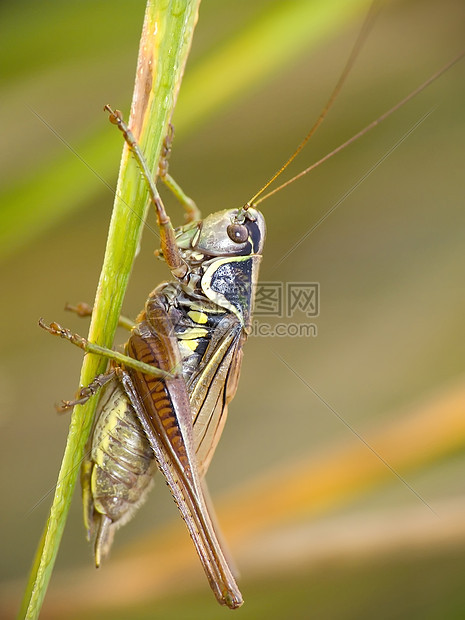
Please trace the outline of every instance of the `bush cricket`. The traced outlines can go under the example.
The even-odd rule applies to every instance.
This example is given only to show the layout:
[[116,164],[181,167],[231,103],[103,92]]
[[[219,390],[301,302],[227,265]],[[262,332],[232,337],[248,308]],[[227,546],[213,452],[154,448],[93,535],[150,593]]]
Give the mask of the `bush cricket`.
[[[459,56],[392,108],[330,154],[269,193],[264,193],[302,149],[325,117],[345,81],[358,50],[358,44],[320,117],[294,153],[278,171],[244,206],[215,213],[202,220],[191,200],[184,201],[189,223],[174,230],[152,179],[144,166],[144,158],[121,115],[107,107],[112,121],[121,130],[145,177],[157,214],[162,242],[160,255],[169,267],[174,281],[162,284],[153,291],[132,329],[124,356],[117,359],[112,351],[100,351],[112,360],[110,370],[82,390],[77,401],[65,403],[68,407],[101,389],[100,401],[87,456],[83,464],[82,477],[86,525],[90,536],[95,537],[95,554],[97,566],[109,550],[115,530],[129,519],[146,495],[157,465],[165,478],[190,533],[212,588],[219,602],[235,609],[243,602],[220,538],[203,480],[224,426],[228,407],[237,389],[244,343],[250,326],[255,289],[265,236],[265,221],[257,205],[369,131],[436,79],[464,55]],[[55,323],[48,326],[41,322],[42,327],[91,351],[91,345]],[[161,163],[161,177],[169,180],[165,155]]]

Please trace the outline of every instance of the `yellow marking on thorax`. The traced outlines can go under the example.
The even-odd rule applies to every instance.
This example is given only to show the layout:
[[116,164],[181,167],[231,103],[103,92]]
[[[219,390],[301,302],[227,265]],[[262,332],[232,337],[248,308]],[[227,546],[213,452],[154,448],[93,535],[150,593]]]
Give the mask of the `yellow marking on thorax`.
[[208,319],[208,317],[205,313],[193,310],[192,310],[187,313],[190,318],[195,322],[199,324],[203,324],[207,323]]
[[196,349],[199,343],[198,340],[183,340],[178,343],[181,356],[184,359],[189,358],[192,353],[196,351]]
[[185,332],[177,334],[177,338],[181,340],[191,340],[200,338],[205,337],[208,333],[208,329],[194,327],[186,330]]

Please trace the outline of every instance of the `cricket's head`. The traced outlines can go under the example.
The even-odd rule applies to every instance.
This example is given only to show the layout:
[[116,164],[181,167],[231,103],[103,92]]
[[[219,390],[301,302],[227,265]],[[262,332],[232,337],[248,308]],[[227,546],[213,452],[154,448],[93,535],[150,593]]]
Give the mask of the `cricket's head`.
[[217,212],[208,216],[202,221],[198,233],[192,241],[192,248],[197,252],[211,256],[238,256],[261,255],[263,251],[266,229],[264,217],[259,211],[253,208],[246,209],[230,209]]
[[236,316],[246,333],[250,331],[253,305],[265,238],[265,221],[263,215],[257,210],[251,207],[237,209],[230,209],[211,214],[202,222],[192,243],[192,258],[198,254],[206,259],[202,264],[202,271],[198,286],[208,299]]

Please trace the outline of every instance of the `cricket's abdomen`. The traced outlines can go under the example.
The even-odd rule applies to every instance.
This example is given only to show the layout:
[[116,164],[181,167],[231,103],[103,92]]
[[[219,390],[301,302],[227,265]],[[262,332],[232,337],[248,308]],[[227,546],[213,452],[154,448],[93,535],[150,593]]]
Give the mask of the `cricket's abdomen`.
[[83,493],[85,523],[89,537],[95,536],[95,554],[97,566],[110,549],[115,530],[129,520],[137,509],[145,499],[153,481],[153,476],[157,469],[152,450],[132,406],[119,381],[113,380],[107,385],[99,403],[100,412],[96,417],[96,422],[88,446],[88,455],[83,464],[81,477]]

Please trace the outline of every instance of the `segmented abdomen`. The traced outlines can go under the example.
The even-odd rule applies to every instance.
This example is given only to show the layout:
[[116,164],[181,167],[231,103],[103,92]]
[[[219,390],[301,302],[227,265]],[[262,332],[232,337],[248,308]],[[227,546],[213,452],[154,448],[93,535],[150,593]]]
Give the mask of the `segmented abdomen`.
[[100,564],[100,558],[106,555],[111,545],[114,531],[130,519],[134,512],[145,499],[152,484],[154,474],[157,469],[152,450],[138,419],[119,381],[114,379],[105,386],[99,404],[99,410],[89,442],[87,455],[82,468],[82,482],[85,523],[90,537],[95,536],[96,564]]

